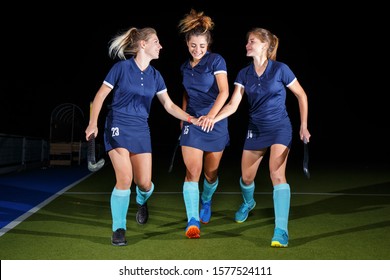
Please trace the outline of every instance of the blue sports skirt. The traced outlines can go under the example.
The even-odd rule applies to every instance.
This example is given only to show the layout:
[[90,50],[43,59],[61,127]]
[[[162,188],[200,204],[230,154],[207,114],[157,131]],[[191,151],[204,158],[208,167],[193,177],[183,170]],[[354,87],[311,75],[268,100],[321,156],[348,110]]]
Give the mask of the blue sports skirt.
[[252,123],[249,123],[246,137],[243,150],[258,150],[262,149],[267,148],[274,144],[280,144],[284,145],[290,149],[292,142],[292,126],[289,118],[287,117],[279,122],[271,125],[260,125]]
[[116,117],[109,113],[106,118],[104,134],[104,140],[105,148],[106,152],[116,148],[126,148],[129,152],[137,154],[140,153],[152,153],[150,131],[149,126],[146,118],[142,117],[134,116],[118,116]]
[[212,131],[208,132],[203,131],[200,127],[187,122],[183,122],[183,128],[181,133],[180,146],[186,146],[192,147],[207,152],[219,152],[224,150],[226,146],[230,145],[230,139],[228,129],[228,124],[227,119],[225,119],[216,123]]

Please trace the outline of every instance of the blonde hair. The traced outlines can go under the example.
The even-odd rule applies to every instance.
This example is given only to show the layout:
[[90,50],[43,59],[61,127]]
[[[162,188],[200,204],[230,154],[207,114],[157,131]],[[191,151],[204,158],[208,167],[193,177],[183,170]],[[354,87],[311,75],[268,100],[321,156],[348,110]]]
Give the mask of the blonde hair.
[[139,41],[143,40],[147,41],[152,35],[157,34],[156,30],[154,28],[146,27],[140,29],[133,27],[126,31],[117,35],[111,39],[109,47],[109,57],[113,58],[117,57],[125,61],[127,55],[136,55],[139,50]]
[[251,34],[258,38],[261,42],[266,43],[268,43],[267,58],[271,59],[272,60],[276,60],[277,51],[279,43],[279,38],[268,30],[263,28],[254,28],[247,32],[247,40]]
[[193,9],[191,9],[190,13],[185,15],[185,17],[180,21],[178,26],[180,33],[184,33],[186,42],[188,42],[192,36],[206,35],[206,42],[210,45],[212,41],[211,32],[210,32],[214,27],[214,23],[209,16],[204,15],[204,12],[197,12]]

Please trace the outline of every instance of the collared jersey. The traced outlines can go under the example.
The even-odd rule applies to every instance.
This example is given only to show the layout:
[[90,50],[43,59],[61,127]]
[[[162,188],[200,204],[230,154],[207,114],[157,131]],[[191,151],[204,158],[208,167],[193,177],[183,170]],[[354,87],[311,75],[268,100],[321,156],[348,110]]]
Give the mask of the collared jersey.
[[287,112],[285,103],[286,99],[286,88],[296,81],[296,77],[287,65],[278,61],[268,60],[268,64],[264,72],[261,76],[257,75],[253,62],[248,66],[239,71],[234,84],[243,87],[247,95],[249,110],[249,117],[248,128],[243,150],[260,150],[271,146],[274,144],[282,144],[291,149],[292,137],[292,127],[290,119]]
[[296,77],[287,65],[281,62],[270,60],[268,60],[268,64],[264,72],[261,76],[257,76],[253,62],[246,67],[240,70],[234,83],[236,85],[242,86],[246,92],[249,106],[249,123],[256,124],[267,127],[271,126],[288,117],[285,103],[286,99],[286,87],[290,86],[296,79]]
[[121,115],[128,115],[148,118],[150,111],[152,100],[156,95],[167,91],[165,83],[159,71],[150,65],[143,71],[139,69],[133,57],[130,59],[120,61],[113,65],[103,82],[112,89],[113,97],[111,105],[111,109],[114,116],[118,113]]
[[[219,92],[219,90],[215,75],[222,73],[227,74],[227,70],[226,63],[222,56],[216,53],[207,52],[196,66],[192,67],[189,60],[182,64],[181,71],[183,78],[182,83],[188,95],[188,100],[186,110],[190,115],[197,117],[207,115],[214,104]],[[180,142],[181,146],[190,146],[205,151],[213,152],[222,151],[228,145],[230,141],[228,129],[228,123],[227,118],[216,123],[212,131],[208,132],[203,131],[201,127],[193,125],[184,121]]]
[[139,69],[133,57],[131,59],[120,61],[114,64],[107,75],[103,83],[112,89],[113,96],[111,106],[106,118],[104,134],[106,152],[116,148],[126,148],[129,152],[136,153],[149,153],[152,151],[148,119],[153,98],[158,94],[161,94],[167,91],[165,83],[159,71],[150,65],[143,71]]
[[219,93],[218,86],[215,77],[216,74],[223,73],[227,73],[226,63],[221,55],[214,53],[207,52],[202,58],[200,62],[194,67],[192,67],[189,60],[181,66],[181,70],[183,78],[183,85],[189,97],[186,111],[192,115],[198,117],[202,115],[206,115],[212,107]]

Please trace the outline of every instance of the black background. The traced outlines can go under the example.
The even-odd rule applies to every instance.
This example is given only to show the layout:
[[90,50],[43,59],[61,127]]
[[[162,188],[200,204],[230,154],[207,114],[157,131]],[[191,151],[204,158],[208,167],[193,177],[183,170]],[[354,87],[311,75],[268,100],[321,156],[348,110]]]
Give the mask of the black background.
[[[184,39],[178,32],[177,25],[181,18],[193,8],[204,12],[213,18],[214,23],[212,50],[224,56],[228,68],[230,91],[238,71],[251,61],[245,56],[246,32],[253,27],[263,27],[270,30],[279,37],[280,42],[277,59],[288,64],[308,94],[309,102],[309,129],[311,133],[311,160],[326,161],[358,161],[362,162],[389,161],[387,68],[388,54],[385,27],[386,17],[384,8],[373,3],[340,7],[338,3],[324,2],[310,2],[302,5],[277,2],[269,3],[246,1],[229,3],[222,1],[209,1],[151,2],[113,2],[98,4],[73,3],[66,1],[45,5],[34,2],[30,4],[12,3],[2,8],[1,27],[1,89],[0,133],[49,138],[50,118],[54,108],[63,103],[74,103],[84,111],[85,119],[84,130],[88,121],[89,105],[114,61],[108,57],[108,42],[118,32],[133,26],[142,27],[150,26],[156,29],[163,48],[160,53],[160,58],[151,62],[163,75],[170,95],[176,104],[180,104],[182,91],[179,67],[189,55]],[[158,147],[172,149],[179,133],[179,121],[164,111],[156,98],[153,103],[150,118],[153,143]],[[245,100],[236,113],[229,118],[231,145],[228,150],[240,155],[242,142],[245,135],[247,114]],[[294,129],[293,157],[294,150],[301,152],[298,132],[299,126],[299,115],[297,99],[288,91],[287,105]],[[99,119],[99,127],[103,127],[104,110]]]

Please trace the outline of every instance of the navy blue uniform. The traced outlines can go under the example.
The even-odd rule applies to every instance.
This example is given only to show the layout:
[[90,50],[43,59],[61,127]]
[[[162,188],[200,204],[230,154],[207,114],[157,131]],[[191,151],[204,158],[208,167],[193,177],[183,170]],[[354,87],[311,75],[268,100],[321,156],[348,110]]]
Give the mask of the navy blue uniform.
[[152,150],[148,120],[152,101],[156,94],[167,92],[165,83],[159,71],[150,65],[143,71],[140,70],[132,57],[131,59],[120,61],[113,65],[103,82],[113,90],[113,97],[110,110],[106,118],[104,136],[105,144],[105,148],[107,152],[115,148],[121,147],[126,149],[133,153],[151,153]]
[[[189,60],[180,66],[183,78],[183,85],[188,95],[188,99],[186,111],[191,115],[197,117],[208,114],[214,103],[219,93],[218,86],[215,77],[216,74],[223,73],[227,73],[226,61],[219,54],[207,52],[196,66],[192,67]],[[184,121],[180,142],[181,146],[188,146],[209,152],[218,152],[224,150],[230,141],[228,129],[228,123],[227,118],[216,123],[212,131],[208,132],[203,131],[200,126],[193,125]]]
[[242,86],[246,92],[249,106],[249,118],[248,129],[244,147],[245,150],[257,150],[270,147],[273,144],[282,144],[290,148],[292,140],[292,125],[285,106],[286,94],[286,88],[296,80],[296,77],[287,65],[278,61],[268,60],[268,64],[263,74],[258,76],[252,63],[248,66],[240,70],[234,83],[236,85]]

